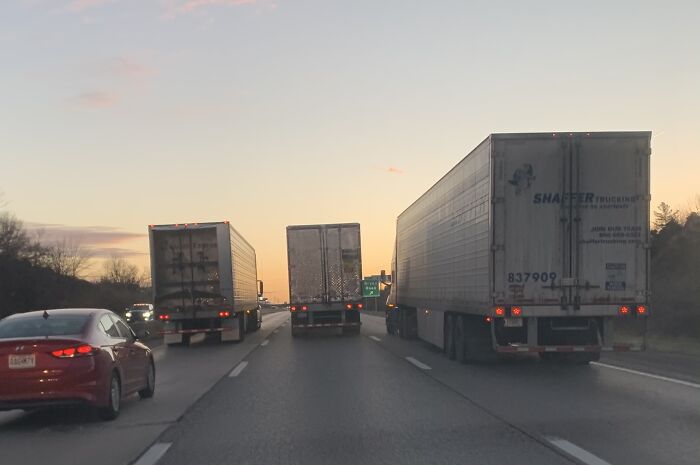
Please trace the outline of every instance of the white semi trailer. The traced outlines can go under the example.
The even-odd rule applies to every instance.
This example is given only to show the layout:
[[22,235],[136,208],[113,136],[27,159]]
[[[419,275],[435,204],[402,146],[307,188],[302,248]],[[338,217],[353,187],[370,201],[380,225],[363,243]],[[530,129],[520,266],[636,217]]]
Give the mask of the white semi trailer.
[[416,336],[443,349],[448,356],[463,361],[491,358],[498,353],[538,352],[545,358],[565,359],[583,363],[598,359],[601,351],[643,350],[643,344],[619,344],[615,337],[615,321],[634,318],[645,329],[649,306],[649,280],[650,132],[601,132],[593,133],[492,134],[411,205],[397,218],[392,287],[387,304],[387,331],[406,337]]
[[260,327],[262,319],[258,301],[263,291],[262,282],[257,281],[256,254],[252,246],[227,222],[193,223],[149,226],[153,296],[156,316],[162,323],[165,344],[189,343],[193,338],[202,338],[208,333],[219,334],[222,341],[243,340],[246,332],[255,331]]

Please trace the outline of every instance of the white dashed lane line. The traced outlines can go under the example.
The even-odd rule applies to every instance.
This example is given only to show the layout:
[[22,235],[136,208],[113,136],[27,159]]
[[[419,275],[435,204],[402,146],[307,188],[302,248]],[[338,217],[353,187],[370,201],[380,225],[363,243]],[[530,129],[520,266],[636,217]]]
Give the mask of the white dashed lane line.
[[264,346],[268,345],[270,341],[268,340],[270,339],[267,339],[263,341],[260,345],[260,346]]
[[412,357],[405,357],[406,360],[422,370],[431,370],[431,367],[423,363]]
[[229,376],[230,378],[239,376],[243,370],[247,367],[248,363],[247,361],[242,361],[230,372]]
[[172,443],[154,443],[133,465],[152,465],[156,464],[161,457],[165,454],[170,447],[171,447]]
[[369,336],[369,338],[377,342],[381,342],[381,339],[375,336]]
[[602,459],[566,440],[554,437],[550,437],[546,439],[556,447],[571,456],[588,465],[611,465],[610,463]]

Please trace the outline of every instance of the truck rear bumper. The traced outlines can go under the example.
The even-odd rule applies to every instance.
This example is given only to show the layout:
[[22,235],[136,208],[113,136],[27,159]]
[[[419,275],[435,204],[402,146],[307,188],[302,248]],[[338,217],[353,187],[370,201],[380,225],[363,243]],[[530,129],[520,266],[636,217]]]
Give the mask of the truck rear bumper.
[[495,346],[496,352],[503,353],[543,353],[547,352],[558,353],[585,352],[620,352],[641,351],[645,350],[643,345],[625,344],[617,344],[608,347],[604,346],[585,345],[583,346],[565,345],[549,346],[532,346],[512,344],[503,346],[504,345]]

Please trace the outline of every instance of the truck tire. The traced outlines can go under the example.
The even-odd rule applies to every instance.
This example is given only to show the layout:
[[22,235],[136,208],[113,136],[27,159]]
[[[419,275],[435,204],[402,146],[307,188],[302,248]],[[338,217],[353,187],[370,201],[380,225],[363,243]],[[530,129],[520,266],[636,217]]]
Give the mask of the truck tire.
[[453,329],[456,360],[460,363],[465,364],[469,359],[467,340],[466,323],[463,315],[458,315],[453,319],[454,325],[454,331]]
[[455,322],[455,316],[450,313],[445,313],[444,330],[444,351],[448,359],[453,360],[456,358],[455,343]]

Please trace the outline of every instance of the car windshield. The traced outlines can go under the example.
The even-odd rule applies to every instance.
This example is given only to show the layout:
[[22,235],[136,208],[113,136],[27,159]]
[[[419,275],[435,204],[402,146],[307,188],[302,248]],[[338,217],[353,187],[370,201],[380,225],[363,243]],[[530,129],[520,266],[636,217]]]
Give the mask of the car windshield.
[[7,319],[0,321],[0,339],[34,337],[57,336],[61,336],[81,334],[90,315],[50,315],[47,319],[40,315],[17,318]]

